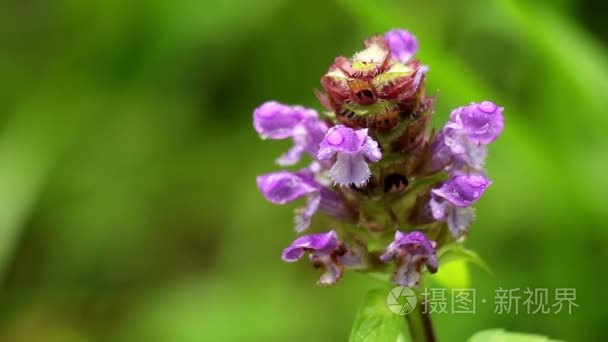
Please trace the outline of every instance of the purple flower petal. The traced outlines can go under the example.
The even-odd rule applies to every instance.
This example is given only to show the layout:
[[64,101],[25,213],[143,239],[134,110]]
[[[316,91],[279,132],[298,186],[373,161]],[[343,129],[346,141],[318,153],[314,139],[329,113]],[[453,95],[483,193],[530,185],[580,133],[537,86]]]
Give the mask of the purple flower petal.
[[431,161],[431,170],[439,170],[444,168],[452,162],[453,158],[453,153],[451,149],[446,145],[445,140],[445,128],[436,136],[431,144],[431,152],[432,156]]
[[461,126],[461,129],[465,132],[473,143],[486,145],[492,142],[502,133],[504,126],[504,118],[502,114],[503,108],[498,106],[492,102],[488,101],[484,101],[478,104],[474,102],[467,106],[455,109],[451,114],[451,121]]
[[487,145],[493,141],[501,134],[504,124],[504,119],[502,115],[502,108],[489,101],[485,101],[479,104],[473,103],[467,106],[460,107],[452,111],[449,120],[433,142],[431,147],[432,157],[431,166],[434,171],[443,168],[448,168],[454,170],[470,169],[482,171],[487,153]]
[[413,56],[414,56],[418,49],[418,44],[417,40],[414,35],[409,32],[405,30],[399,29],[395,29],[385,33],[385,39],[387,40],[391,50],[392,57],[397,60],[404,64],[411,60]]
[[317,156],[319,160],[324,160],[329,158],[338,152],[346,154],[358,154],[360,151],[367,135],[367,129],[359,130],[361,133],[343,125],[336,125],[329,129],[321,143]]
[[295,222],[295,229],[297,233],[301,232],[307,229],[310,225],[313,216],[319,208],[321,200],[321,196],[320,192],[315,192],[308,196],[306,206],[296,209]]
[[[309,169],[304,169],[296,173],[283,171],[267,174],[257,177],[257,183],[258,187],[266,199],[270,202],[276,204],[283,204],[291,202],[305,196],[307,197],[306,205],[300,208],[296,209],[295,224],[295,231],[300,232],[308,228],[311,222],[313,215],[319,210],[340,220],[347,220],[349,216],[346,208],[341,197],[336,193],[316,182],[314,178],[313,171]],[[314,164],[312,168],[317,168]]]
[[367,262],[366,257],[367,253],[365,248],[357,245],[353,246],[352,245],[347,247],[345,254],[339,256],[339,260],[341,264],[343,264],[345,268],[359,270],[367,268]]
[[282,139],[293,136],[295,128],[304,120],[310,118],[317,118],[317,113],[313,110],[298,106],[289,106],[273,101],[269,101],[254,110],[253,118],[254,120],[254,127],[262,138],[277,139]]
[[480,174],[457,174],[444,183],[440,188],[431,190],[432,195],[443,198],[455,205],[461,207],[466,207],[470,206],[479,199],[491,183],[486,177]]
[[435,138],[431,145],[431,151],[432,155],[431,162],[431,170],[438,170],[442,169],[451,170],[462,170],[467,168],[481,171],[483,169],[487,152],[487,146],[474,143],[468,137],[464,131],[452,127],[453,123],[449,122]]
[[354,130],[342,125],[338,125],[329,129],[320,145],[317,157],[320,160],[325,160],[337,154],[336,162],[330,170],[329,173],[335,183],[345,186],[352,184],[359,185],[365,184],[371,175],[368,162],[376,162],[380,160],[382,155],[377,143],[369,137],[367,129]]
[[466,234],[471,223],[474,219],[474,208],[470,207],[459,207],[442,198],[433,197],[431,199],[429,204],[434,218],[440,221],[446,221],[449,229],[456,240]]
[[417,286],[420,279],[423,266],[426,266],[430,273],[434,273],[437,271],[438,263],[435,251],[434,242],[427,239],[423,233],[416,231],[407,234],[397,231],[393,242],[387,247],[386,252],[379,258],[384,262],[396,261],[396,269],[392,280],[399,285],[411,287]]
[[281,166],[288,166],[296,164],[300,160],[302,155],[305,150],[304,146],[300,144],[295,144],[290,149],[276,160],[276,163]]
[[341,258],[346,253],[346,249],[344,245],[338,238],[337,233],[333,230],[325,233],[305,235],[298,238],[288,247],[284,249],[282,256],[283,261],[293,262],[301,258],[306,252],[310,252],[310,260],[315,267],[322,268],[323,272],[318,280],[318,284],[323,285],[333,285],[341,278],[344,268]]
[[355,155],[339,153],[335,163],[329,172],[330,177],[334,180],[335,183],[343,186],[347,186],[351,184],[358,186],[364,185],[370,177],[371,173],[370,169],[362,154]]
[[300,174],[298,174],[286,171],[281,171],[279,172],[267,174],[257,177],[257,183],[258,187],[266,199],[272,203],[277,204],[284,204],[295,200],[301,197],[312,193],[318,191],[319,187],[314,181],[307,179]]
[[443,199],[435,197],[436,196],[431,196],[429,203],[429,207],[430,207],[433,218],[440,221],[446,221],[449,210],[452,205],[447,201]]
[[492,182],[482,175],[474,174],[458,174],[453,176],[438,189],[431,189],[431,199],[429,203],[433,217],[437,220],[446,222],[454,238],[459,238],[465,234],[474,218],[474,210],[470,206],[478,200]]
[[316,157],[321,142],[327,130],[327,124],[319,119],[316,111],[299,106],[288,106],[274,101],[270,101],[263,104],[254,111],[254,126],[256,130],[262,138],[277,139],[283,139],[291,137],[294,142],[294,146],[277,160],[278,164],[283,166],[292,165],[298,162],[304,152],[308,152],[311,156]]
[[318,285],[332,285],[336,283],[341,277],[343,273],[344,267],[343,263],[338,262],[336,258],[330,254],[320,253],[314,253],[314,252],[310,254],[310,259],[312,263],[316,267],[322,268],[324,271],[321,275],[318,280]]
[[465,235],[471,223],[475,219],[474,208],[470,207],[464,207],[453,206],[450,211],[447,215],[447,224],[454,238],[459,239],[461,236]]
[[349,216],[342,197],[337,193],[327,188],[323,187],[320,189],[321,199],[319,205],[319,210],[337,219],[342,220],[348,220]]
[[312,250],[324,252],[329,252],[338,247],[339,242],[337,234],[334,230],[332,230],[326,233],[310,234],[301,236],[294,240],[290,246],[284,249],[282,256],[283,261],[294,262],[301,258],[307,250]]
[[[382,153],[378,145],[378,143],[368,136],[366,136],[363,143],[362,150],[363,154],[367,160],[367,161],[372,162],[376,162],[380,160],[382,156]],[[367,135],[367,130],[362,130],[366,132],[364,133]]]
[[482,170],[484,166],[487,153],[487,147],[488,146],[476,143],[469,138],[464,131],[448,128],[445,133],[444,137],[444,144],[452,153],[454,157],[454,162],[453,169],[462,169],[465,165],[476,170]]

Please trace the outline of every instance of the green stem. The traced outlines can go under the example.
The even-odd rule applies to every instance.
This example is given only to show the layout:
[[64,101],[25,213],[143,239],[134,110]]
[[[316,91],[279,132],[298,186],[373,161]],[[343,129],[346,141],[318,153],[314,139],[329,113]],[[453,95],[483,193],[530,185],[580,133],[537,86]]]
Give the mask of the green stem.
[[423,309],[423,303],[419,303],[413,311],[405,316],[409,329],[411,337],[413,342],[435,342],[436,338],[434,332],[430,314]]

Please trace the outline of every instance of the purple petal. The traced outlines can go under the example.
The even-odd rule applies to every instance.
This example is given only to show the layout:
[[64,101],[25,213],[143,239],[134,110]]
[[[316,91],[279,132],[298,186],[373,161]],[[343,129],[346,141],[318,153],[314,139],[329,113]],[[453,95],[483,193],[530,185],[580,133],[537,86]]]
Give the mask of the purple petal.
[[367,136],[366,137],[363,143],[362,150],[363,154],[368,161],[371,162],[376,162],[380,160],[382,156],[382,154],[377,142],[372,139],[371,137]]
[[384,263],[395,259],[397,266],[393,278],[394,282],[401,285],[411,287],[417,285],[420,279],[423,266],[426,266],[430,273],[436,273],[438,265],[433,241],[428,240],[423,233],[415,231],[408,234],[397,231],[395,235],[395,240],[387,247],[386,251],[380,258]]
[[352,184],[360,186],[366,183],[371,174],[368,162],[376,162],[380,159],[382,155],[377,143],[368,134],[367,129],[354,130],[342,125],[338,125],[329,129],[321,143],[317,158],[320,160],[325,160],[337,153],[337,158],[335,163],[329,172],[335,183],[345,186]]
[[441,188],[431,190],[432,195],[437,196],[446,200],[459,207],[466,207],[470,206],[479,199],[491,183],[486,177],[480,174],[458,174],[453,176],[440,187]]
[[257,183],[258,187],[266,199],[272,203],[277,204],[284,204],[295,200],[305,195],[318,191],[320,186],[310,179],[301,174],[292,173],[287,171],[281,171],[279,172],[267,174],[257,177]]
[[393,282],[397,284],[402,286],[413,287],[417,286],[421,278],[422,266],[424,262],[424,258],[420,255],[411,255],[407,254],[403,258],[398,260],[395,271],[393,277]]
[[493,141],[501,134],[504,124],[502,113],[503,108],[496,106],[493,102],[485,101],[479,104],[473,103],[467,106],[458,108],[452,111],[450,118],[441,132],[433,142],[431,147],[432,155],[431,166],[433,170],[449,167],[454,170],[468,168],[482,171],[487,153],[487,145]]
[[339,153],[335,163],[329,172],[329,174],[336,184],[343,186],[347,186],[351,184],[361,186],[365,184],[369,178],[371,174],[370,168],[364,158],[363,154],[355,154],[355,155]]
[[323,187],[320,189],[321,199],[319,208],[322,212],[340,220],[347,220],[349,217],[349,215],[342,198],[339,194],[327,188]]
[[294,129],[302,122],[307,119],[318,117],[316,111],[299,106],[289,106],[273,101],[269,101],[254,110],[253,118],[254,122],[254,127],[258,133],[262,138],[277,139],[283,139],[294,135]]
[[445,221],[447,217],[448,211],[450,204],[449,202],[442,198],[439,198],[435,196],[432,196],[429,203],[434,220],[435,219],[441,221]]
[[347,269],[363,269],[367,266],[366,257],[367,253],[365,249],[359,246],[348,246],[346,249],[346,253],[338,257],[339,262]]
[[282,254],[282,260],[289,262],[293,262],[301,258],[304,254],[306,250],[312,250],[323,251],[329,253],[339,245],[337,233],[333,230],[326,233],[322,233],[305,235],[299,237],[295,240],[292,243],[289,247],[285,248]]
[[277,160],[277,164],[284,166],[293,165],[300,161],[303,152],[307,152],[314,158],[316,158],[320,144],[324,137],[327,130],[327,126],[326,123],[315,118],[309,118],[297,125],[292,131],[294,146]]
[[344,265],[340,262],[332,255],[328,253],[322,253],[314,252],[310,254],[310,259],[313,264],[314,265],[323,269],[324,271],[319,278],[317,283],[320,285],[333,285],[341,278],[344,269]]
[[448,211],[446,221],[449,228],[454,238],[459,238],[464,235],[465,235],[471,223],[474,219],[474,209],[471,207],[464,207],[452,206]]
[[445,140],[445,128],[436,136],[431,145],[431,155],[432,153],[431,166],[432,170],[439,170],[445,168],[453,159],[453,153],[450,147],[446,145]]
[[431,169],[437,170],[449,167],[454,170],[458,170],[467,167],[476,170],[483,170],[487,153],[487,146],[473,142],[464,131],[450,127],[454,124],[449,122],[440,133],[436,137],[431,146],[432,159],[431,160]]
[[405,64],[414,56],[418,49],[418,44],[417,40],[414,35],[409,32],[405,30],[399,29],[393,29],[395,30],[388,31],[385,35],[385,39],[387,40],[390,47],[393,58]]
[[462,130],[466,132],[470,140],[478,144],[482,144],[486,145],[492,142],[502,133],[504,126],[504,119],[502,114],[503,108],[498,106],[492,102],[488,101],[484,101],[478,104],[474,102],[467,106],[458,108],[451,113],[451,121],[461,125]]
[[444,142],[446,147],[449,148],[455,158],[455,162],[454,169],[460,169],[465,165],[474,169],[479,170],[483,169],[487,152],[487,146],[473,141],[467,136],[466,132],[459,130],[448,128],[444,136]]
[[276,163],[281,166],[288,166],[296,164],[300,160],[302,155],[305,150],[305,146],[296,143],[293,147],[276,160]]
[[435,253],[434,248],[430,240],[428,240],[424,234],[418,231],[414,231],[408,234],[405,234],[399,231],[396,231],[395,240],[387,247],[387,251],[391,250],[404,249],[411,254],[415,254],[420,253],[428,255],[431,255]]
[[337,125],[330,128],[322,141],[318,152],[317,159],[322,160],[330,158],[334,153],[339,152],[346,154],[358,154],[360,151],[367,135],[367,130],[365,129],[356,131],[343,125]]
[[313,216],[318,209],[321,201],[321,196],[320,192],[315,192],[310,194],[307,201],[306,206],[296,209],[295,224],[295,229],[297,233],[301,232],[307,229],[310,225]]
[[315,119],[308,119],[303,122],[302,125],[305,134],[301,135],[295,135],[294,140],[297,144],[299,143],[304,145],[306,151],[316,158],[320,145],[323,140],[328,129],[327,124],[323,121],[313,118]]

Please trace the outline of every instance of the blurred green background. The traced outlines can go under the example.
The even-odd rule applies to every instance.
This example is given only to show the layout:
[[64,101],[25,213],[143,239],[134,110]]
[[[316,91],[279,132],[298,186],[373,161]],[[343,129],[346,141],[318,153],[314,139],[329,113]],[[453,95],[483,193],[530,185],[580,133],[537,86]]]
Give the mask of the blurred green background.
[[[608,189],[608,75],[606,9],[600,1],[375,1],[199,0],[161,1],[3,0],[0,9],[0,341],[222,341],[345,340],[364,293],[378,283],[352,272],[333,288],[316,287],[317,272],[307,263],[287,264],[280,260],[280,251],[293,240],[291,206],[279,207],[267,203],[255,188],[255,175],[280,169],[272,163],[290,143],[259,140],[251,126],[252,109],[268,99],[320,108],[311,92],[336,55],[356,52],[363,38],[400,26],[417,34],[421,47],[418,57],[431,67],[428,90],[439,90],[434,125],[442,124],[453,107],[489,98],[505,107],[506,130],[492,147],[487,167],[494,184],[477,206],[479,214],[466,243],[489,263],[493,276],[473,268],[470,278],[479,298],[488,298],[475,315],[439,315],[435,324],[441,341],[461,341],[479,330],[497,327],[544,334],[568,341],[607,341],[608,301],[606,267],[608,248],[606,193]],[[496,288],[576,288],[579,307],[571,314],[495,315],[491,303]]]

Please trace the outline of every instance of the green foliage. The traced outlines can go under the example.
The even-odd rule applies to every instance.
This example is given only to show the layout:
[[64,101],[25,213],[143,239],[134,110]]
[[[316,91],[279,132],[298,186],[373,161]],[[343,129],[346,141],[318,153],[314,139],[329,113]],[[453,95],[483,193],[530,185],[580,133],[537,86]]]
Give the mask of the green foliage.
[[489,266],[486,263],[477,253],[471,250],[466,248],[460,243],[453,243],[442,247],[442,248],[437,251],[437,256],[440,264],[443,265],[458,261],[464,261],[475,264],[485,270],[486,272],[491,273]]
[[405,329],[406,325],[404,316],[398,315],[389,310],[386,303],[386,298],[389,291],[377,289],[369,291],[366,295],[363,303],[355,319],[350,335],[349,342],[400,341],[409,341],[409,335]]
[[437,255],[440,267],[437,273],[430,275],[430,280],[436,282],[440,285],[450,288],[469,288],[472,286],[469,265],[473,264],[490,273],[490,270],[486,263],[473,251],[465,248],[459,243],[453,243],[443,247],[437,251]]
[[430,281],[434,281],[438,283],[439,286],[450,288],[467,288],[471,287],[471,277],[469,269],[469,265],[465,259],[459,259],[448,263],[442,264],[437,273],[430,275]]
[[558,342],[557,340],[553,340],[543,336],[532,334],[517,333],[511,332],[507,332],[503,329],[490,329],[492,330],[487,330],[476,333],[472,337],[468,339],[468,342],[553,342]]

